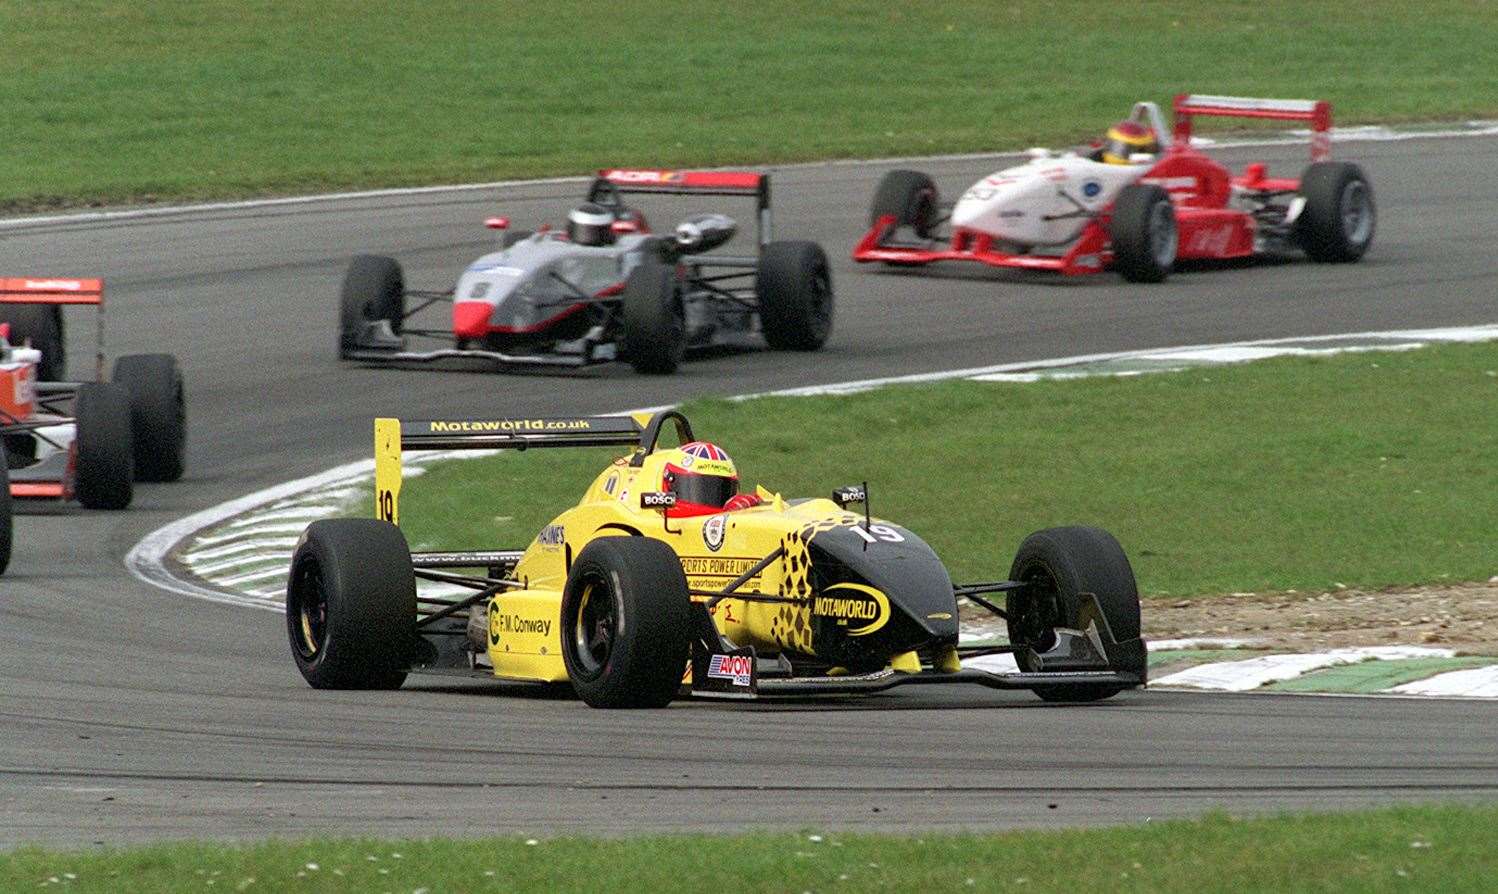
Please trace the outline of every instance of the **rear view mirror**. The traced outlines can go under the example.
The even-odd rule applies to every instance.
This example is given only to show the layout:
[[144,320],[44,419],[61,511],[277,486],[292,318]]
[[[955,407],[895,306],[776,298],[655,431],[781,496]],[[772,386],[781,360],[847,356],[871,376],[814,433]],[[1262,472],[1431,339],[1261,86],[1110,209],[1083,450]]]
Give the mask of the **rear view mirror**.
[[679,251],[684,254],[690,254],[708,251],[725,243],[736,233],[737,225],[733,219],[721,214],[697,214],[687,218],[675,228],[674,239]]

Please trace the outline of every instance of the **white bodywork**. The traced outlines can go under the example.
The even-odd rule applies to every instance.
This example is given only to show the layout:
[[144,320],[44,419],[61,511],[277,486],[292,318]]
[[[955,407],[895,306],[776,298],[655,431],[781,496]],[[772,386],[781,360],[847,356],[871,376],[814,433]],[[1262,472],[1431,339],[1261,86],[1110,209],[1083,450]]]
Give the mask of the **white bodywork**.
[[1150,162],[1122,165],[1100,163],[1071,153],[1057,157],[1036,158],[1024,165],[1004,169],[981,180],[967,190],[952,209],[951,226],[986,233],[1004,241],[1027,247],[1064,245],[1076,239],[1095,214],[1111,203],[1123,187],[1137,181],[1150,169]]
[[[952,227],[986,233],[1011,244],[1024,247],[1060,246],[1075,240],[1094,215],[1110,204],[1122,188],[1141,179],[1154,164],[1155,155],[1135,156],[1134,163],[1121,165],[1098,162],[1072,152],[1058,154],[1032,149],[1030,162],[1001,170],[972,185],[955,204],[950,219]],[[1159,142],[1168,138],[1159,109],[1154,103],[1142,102],[1135,105],[1130,118],[1153,129]]]

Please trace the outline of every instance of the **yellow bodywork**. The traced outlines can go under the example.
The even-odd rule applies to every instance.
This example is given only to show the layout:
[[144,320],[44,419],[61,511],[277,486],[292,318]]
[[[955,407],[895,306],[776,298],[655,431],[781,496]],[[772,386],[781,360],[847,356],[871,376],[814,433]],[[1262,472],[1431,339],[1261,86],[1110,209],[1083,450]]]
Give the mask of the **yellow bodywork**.
[[[648,456],[641,467],[630,467],[627,457],[617,461],[594,480],[580,503],[556,518],[527,548],[514,573],[528,588],[503,594],[491,600],[489,656],[498,677],[556,681],[568,679],[560,654],[560,603],[571,561],[594,537],[642,535],[666,542],[680,558],[691,590],[719,591],[781,545],[787,553],[740,586],[742,593],[801,597],[799,604],[769,604],[726,598],[711,608],[716,625],[733,642],[771,652],[790,651],[811,655],[811,594],[805,538],[819,525],[853,524],[859,517],[822,498],[788,506],[778,495],[759,489],[765,502],[756,507],[713,515],[668,520],[659,512],[639,508],[639,493],[659,491],[662,471]],[[532,633],[510,634],[496,628],[494,615],[521,617],[527,630],[549,624],[550,633],[545,638]]]
[[[661,491],[665,459],[658,453],[645,455],[639,466],[630,464],[638,453],[618,458],[593,481],[577,505],[556,517],[526,548],[513,574],[525,587],[497,594],[487,603],[488,655],[496,676],[508,679],[557,682],[569,679],[561,654],[560,604],[572,560],[595,538],[610,536],[648,536],[668,544],[680,558],[691,590],[719,591],[781,546],[784,555],[742,584],[736,592],[773,595],[793,601],[779,604],[724,598],[710,609],[717,627],[738,646],[752,646],[764,653],[790,652],[813,655],[811,622],[814,600],[829,602],[817,607],[819,614],[835,614],[839,605],[862,606],[870,604],[869,594],[812,593],[808,541],[818,531],[861,523],[864,517],[847,511],[829,499],[810,499],[791,505],[774,493],[757,487],[762,505],[741,510],[686,518],[666,518],[660,511],[640,507],[640,494]],[[398,519],[400,448],[398,421],[393,441],[376,420],[376,513],[394,522]],[[874,632],[890,620],[890,612],[885,595],[872,590],[884,604],[873,615],[850,612],[847,622],[860,635]],[[694,594],[693,601],[706,602],[712,597]],[[909,665],[915,658],[913,653],[898,659]]]

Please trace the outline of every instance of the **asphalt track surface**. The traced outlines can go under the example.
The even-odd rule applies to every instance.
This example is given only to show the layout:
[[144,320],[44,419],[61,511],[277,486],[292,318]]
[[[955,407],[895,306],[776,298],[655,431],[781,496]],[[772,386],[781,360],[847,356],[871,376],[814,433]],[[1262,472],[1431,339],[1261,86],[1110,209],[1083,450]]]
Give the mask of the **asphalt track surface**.
[[[820,240],[834,257],[838,310],[835,335],[823,353],[726,355],[693,362],[672,378],[641,378],[620,367],[554,376],[345,367],[334,360],[336,291],[349,254],[373,249],[400,257],[414,286],[439,287],[492,242],[479,221],[502,210],[523,227],[558,217],[581,191],[575,184],[407,196],[0,231],[0,269],[8,275],[106,275],[110,354],[169,349],[182,359],[190,396],[190,471],[183,483],[142,486],[130,511],[106,515],[68,507],[23,506],[11,569],[0,586],[0,842],[111,843],[183,836],[231,838],[322,833],[403,835],[737,829],[746,827],[973,828],[1102,823],[1191,815],[1216,806],[1243,812],[1498,796],[1498,706],[1474,702],[1136,692],[1098,706],[1047,706],[1028,694],[936,686],[836,702],[735,705],[690,702],[651,712],[598,712],[556,693],[422,677],[391,693],[329,693],[308,689],[289,660],[281,617],[162,593],[128,576],[121,558],[143,534],[194,510],[368,454],[371,416],[605,411],[684,398],[1086,353],[1259,338],[1485,323],[1497,321],[1498,139],[1350,143],[1337,151],[1366,165],[1383,212],[1373,253],[1359,266],[1317,266],[1301,261],[1179,274],[1162,286],[1128,285],[1111,275],[1067,280],[952,266],[912,274],[857,267],[847,259],[883,165],[834,165],[777,171],[773,196],[780,235]],[[926,165],[949,194],[998,166],[993,160],[943,160]],[[1299,170],[1303,147],[1224,152],[1234,164],[1265,158],[1275,170]],[[69,316],[73,372],[88,369],[88,312]],[[1003,569],[1014,544],[995,544],[995,569]],[[883,487],[930,486],[919,474]]]

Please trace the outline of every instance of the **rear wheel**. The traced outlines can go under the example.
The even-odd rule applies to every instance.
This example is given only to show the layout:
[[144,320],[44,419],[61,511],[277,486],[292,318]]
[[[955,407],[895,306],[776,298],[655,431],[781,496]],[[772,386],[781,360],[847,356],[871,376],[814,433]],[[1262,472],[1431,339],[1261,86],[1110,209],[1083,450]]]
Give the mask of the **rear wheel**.
[[126,508],[133,498],[134,457],[129,394],[121,386],[105,383],[87,383],[80,386],[75,400],[76,436],[76,468],[75,491],[78,500],[85,508],[115,510]]
[[3,443],[0,443],[0,576],[4,573],[10,561],[12,541],[12,514],[8,472],[8,462]]
[[595,708],[645,708],[666,706],[678,691],[689,654],[691,627],[688,585],[679,559],[669,545],[644,537],[602,537],[584,547],[570,569],[561,606],[562,654],[572,685],[584,702]]
[[352,259],[342,286],[340,305],[340,329],[339,352],[341,357],[358,347],[358,339],[366,323],[384,320],[389,324],[391,332],[398,335],[401,331],[404,314],[404,283],[401,268],[395,260],[386,256],[358,255]]
[[832,330],[834,299],[830,267],[824,252],[817,243],[806,241],[771,242],[761,253],[756,278],[756,291],[763,334],[770,347],[779,350],[817,351],[824,345]]
[[9,343],[13,345],[28,343],[42,354],[36,371],[38,381],[62,381],[66,374],[66,359],[63,320],[60,307],[53,305],[0,305],[0,323],[10,323]]
[[936,186],[929,176],[921,172],[909,170],[893,170],[884,175],[877,188],[871,205],[869,226],[874,226],[883,216],[895,215],[897,227],[908,227],[920,238],[929,240],[937,216],[939,197]]
[[159,482],[176,481],[182,476],[185,465],[186,430],[185,417],[185,392],[182,376],[175,358],[170,353],[120,356],[115,363],[110,381],[123,387],[129,394],[136,480]]
[[630,273],[622,293],[622,340],[623,356],[637,372],[648,374],[669,374],[675,372],[685,355],[686,335],[684,312],[674,268],[646,250],[643,262]]
[[1303,174],[1299,191],[1306,202],[1295,224],[1296,239],[1312,261],[1328,263],[1345,263],[1359,260],[1371,244],[1376,224],[1376,209],[1372,188],[1358,165],[1339,162],[1318,162],[1309,166]]
[[1159,283],[1165,280],[1175,263],[1178,241],[1176,217],[1168,192],[1157,185],[1131,184],[1122,189],[1115,200],[1109,227],[1114,256],[1113,267],[1129,282]]
[[[1044,652],[1055,643],[1055,628],[1079,629],[1083,593],[1094,594],[1115,640],[1122,642],[1140,637],[1140,609],[1136,581],[1123,549],[1112,535],[1100,528],[1075,526],[1046,529],[1032,534],[1023,541],[1011,566],[1010,579],[1028,584],[1023,591],[1011,591],[1006,598],[1010,642]],[[1120,686],[1080,685],[1036,689],[1037,695],[1048,701],[1073,702],[1102,700],[1123,691]],[[1029,652],[1023,649],[1014,654],[1021,671],[1036,670]]]
[[408,544],[398,527],[380,519],[327,519],[310,524],[292,558],[286,601],[286,622],[293,657],[306,682],[318,689],[396,689],[405,681],[415,629],[416,587]]
[[500,243],[501,249],[507,249],[519,242],[523,241],[534,235],[534,231],[528,230],[515,230],[513,231],[507,231],[501,236]]

